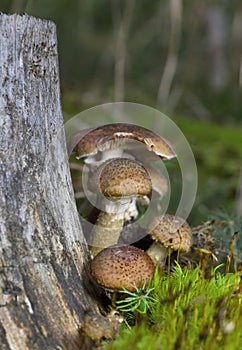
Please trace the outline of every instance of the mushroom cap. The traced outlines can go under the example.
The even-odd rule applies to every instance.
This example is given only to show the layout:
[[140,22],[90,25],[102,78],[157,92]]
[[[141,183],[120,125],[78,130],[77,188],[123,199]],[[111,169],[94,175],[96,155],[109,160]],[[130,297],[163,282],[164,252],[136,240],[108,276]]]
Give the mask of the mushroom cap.
[[90,267],[91,274],[95,281],[105,289],[112,291],[119,291],[124,288],[130,291],[135,291],[135,286],[138,287],[146,286],[153,278],[155,267],[150,257],[142,250],[133,246],[125,245],[115,245],[107,248],[98,253],[92,261]]
[[176,157],[176,155],[170,144],[166,139],[155,133],[147,129],[137,125],[122,123],[115,123],[113,124],[109,124],[90,129],[80,131],[72,137],[74,141],[70,141],[69,153],[70,152],[74,151],[78,159],[79,158],[95,155],[98,151],[102,151],[119,148],[123,146],[125,142],[132,140],[142,142],[148,150],[153,152],[157,155],[164,159],[170,159]]
[[157,197],[163,197],[167,192],[169,187],[167,178],[158,171],[155,169],[150,167],[146,167],[146,169],[148,172],[150,176],[152,184],[152,188],[155,193]]
[[71,137],[71,138],[67,143],[67,150],[69,157],[73,152],[73,151],[82,138],[91,131],[95,129],[93,128],[86,128],[88,129],[83,129],[79,131]]
[[178,250],[182,252],[188,252],[190,249],[192,243],[192,239],[191,230],[188,224],[180,217],[168,214],[164,214],[166,215],[155,217],[149,224],[147,230],[150,236],[157,242],[163,245],[167,248],[169,247],[173,250]]
[[152,183],[149,174],[145,168],[139,163],[137,161],[124,158],[115,158],[106,161],[97,169],[93,176],[90,177],[89,183],[90,189],[94,192],[98,191],[102,193],[105,197],[114,198],[129,197],[136,196],[146,196],[150,194],[152,189]]

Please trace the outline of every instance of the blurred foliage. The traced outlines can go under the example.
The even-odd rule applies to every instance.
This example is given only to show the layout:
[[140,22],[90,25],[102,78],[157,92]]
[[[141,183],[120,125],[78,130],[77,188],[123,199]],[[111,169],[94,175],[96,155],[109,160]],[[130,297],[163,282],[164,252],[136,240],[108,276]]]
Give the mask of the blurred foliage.
[[[222,206],[233,209],[241,166],[242,142],[241,56],[242,24],[242,4],[240,0],[202,0],[190,1],[154,0],[150,1],[92,0],[0,0],[0,10],[6,13],[23,12],[39,17],[52,20],[57,24],[62,96],[62,100],[65,120],[88,107],[115,100],[119,96],[123,96],[123,100],[140,103],[156,107],[174,118],[190,143],[198,165],[199,181],[198,196],[190,218],[192,222],[197,222],[201,219],[205,219],[212,209]],[[171,23],[177,15],[178,7],[174,9],[174,5],[181,5],[181,27],[176,34],[178,50],[173,53],[177,63],[171,80],[171,84],[166,100],[158,98],[159,87],[163,78],[171,43]],[[116,70],[122,59],[124,66],[119,79]],[[119,95],[115,95],[120,79],[124,89]],[[186,119],[177,117],[186,115]],[[170,8],[173,3],[173,14]],[[123,34],[121,41],[119,33]]]
[[[115,55],[119,25],[124,20],[130,10],[130,27],[124,42],[126,54],[125,81],[125,100],[157,106],[157,92],[166,61],[170,37],[170,8],[171,0],[133,1],[133,7],[128,7],[129,1],[110,0],[90,1],[75,0],[69,1],[63,0],[0,0],[0,10],[4,12],[26,12],[32,15],[56,21],[59,45],[62,88],[64,100],[71,101],[76,105],[77,109],[113,100]],[[222,122],[228,122],[235,121],[241,124],[241,105],[239,81],[241,53],[242,21],[242,4],[240,0],[224,1],[207,1],[197,0],[193,2],[187,0],[183,0],[182,22],[177,67],[173,82],[168,105],[175,114],[189,115],[201,119]],[[214,16],[214,23],[219,29],[222,24],[224,33],[220,36],[213,32],[217,27],[210,29],[209,20],[210,16]],[[218,68],[221,78],[220,82],[213,79]]]
[[197,223],[209,216],[211,212],[219,208],[225,208],[230,211],[235,210],[235,199],[239,181],[239,176],[242,165],[242,131],[233,127],[226,127],[215,124],[203,122],[193,121],[186,119],[178,118],[176,122],[183,132],[190,144],[196,160],[198,169],[198,192],[194,207],[192,211],[190,219],[193,223]]
[[234,257],[238,266],[238,270],[241,270],[242,266],[242,216],[237,215],[235,214],[231,214],[224,210],[220,210],[210,214],[210,218],[212,222],[212,230],[213,228],[212,236],[215,238],[217,247],[224,250],[226,254],[230,248],[232,238],[234,234],[236,235],[233,246]]

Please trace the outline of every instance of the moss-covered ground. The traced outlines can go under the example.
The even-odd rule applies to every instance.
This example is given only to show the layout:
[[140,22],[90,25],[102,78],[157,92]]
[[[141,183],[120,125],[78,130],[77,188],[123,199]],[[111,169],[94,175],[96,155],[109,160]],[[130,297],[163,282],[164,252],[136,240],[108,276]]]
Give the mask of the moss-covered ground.
[[[168,350],[175,349],[189,350],[193,349],[206,350],[217,349],[240,350],[242,345],[242,310],[241,277],[239,273],[220,273],[220,266],[210,271],[210,277],[202,276],[200,268],[182,268],[177,264],[169,276],[157,271],[153,283],[148,287],[150,300],[148,309],[146,313],[139,313],[139,306],[134,312],[124,311],[123,314],[126,320],[123,324],[116,340],[110,343],[103,343],[101,348],[106,350],[110,349],[117,350],[144,350],[164,349]],[[128,301],[125,309],[130,309]]]

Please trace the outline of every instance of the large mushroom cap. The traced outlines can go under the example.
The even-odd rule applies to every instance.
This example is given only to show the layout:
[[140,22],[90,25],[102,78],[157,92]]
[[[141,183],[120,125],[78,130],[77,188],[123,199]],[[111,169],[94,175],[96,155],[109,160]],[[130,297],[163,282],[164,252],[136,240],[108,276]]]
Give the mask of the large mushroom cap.
[[95,129],[93,128],[86,128],[88,129],[83,129],[79,131],[71,137],[71,138],[67,143],[67,151],[69,156],[71,155],[73,151],[76,147],[82,138],[91,131]]
[[155,267],[150,257],[142,250],[133,246],[124,245],[120,246],[116,245],[106,248],[98,253],[92,261],[90,267],[92,276],[96,282],[104,288],[111,291],[119,291],[124,288],[130,291],[135,291],[135,286],[140,287],[147,285],[153,278]]
[[150,194],[152,189],[152,185],[151,180],[149,174],[146,170],[141,164],[136,161],[124,158],[115,158],[107,161],[102,164],[90,178],[89,183],[90,189],[95,192],[98,191],[105,196],[115,198],[138,196],[146,196]]
[[99,127],[78,132],[73,138],[74,141],[70,142],[69,152],[74,151],[78,159],[79,158],[95,155],[99,151],[103,151],[122,147],[125,142],[132,140],[142,142],[148,150],[153,152],[157,155],[164,159],[170,159],[176,157],[176,155],[170,144],[166,139],[155,133],[138,125],[121,123],[115,123],[104,125]]
[[149,234],[154,240],[167,248],[169,247],[173,250],[178,250],[182,252],[188,252],[190,249],[192,243],[192,239],[191,230],[188,224],[180,217],[168,214],[166,214],[163,216],[154,217],[148,226],[147,230]]

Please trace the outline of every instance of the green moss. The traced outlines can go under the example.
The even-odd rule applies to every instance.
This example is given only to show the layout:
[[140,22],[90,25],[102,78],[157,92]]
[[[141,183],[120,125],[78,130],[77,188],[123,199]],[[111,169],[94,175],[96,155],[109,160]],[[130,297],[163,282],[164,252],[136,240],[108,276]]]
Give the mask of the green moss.
[[238,274],[229,274],[223,275],[214,270],[213,275],[210,279],[201,278],[198,268],[194,269],[183,269],[177,265],[169,278],[156,274],[151,295],[155,300],[151,305],[149,311],[144,315],[140,315],[139,320],[134,327],[128,328],[124,323],[116,340],[109,344],[103,343],[103,349],[121,350],[125,349],[129,350],[178,349],[224,349],[237,350],[241,349],[242,335],[242,326],[241,295],[237,291],[239,284],[240,278]]
[[212,153],[209,150],[213,151],[217,149],[224,150],[226,149],[231,151],[238,155],[242,156],[241,139],[242,129],[233,127],[220,126],[216,124],[194,121],[188,119],[180,118],[176,120],[177,125],[181,128],[185,135],[190,140],[193,145],[198,146],[202,144],[204,145],[203,152],[201,153],[210,154]]

